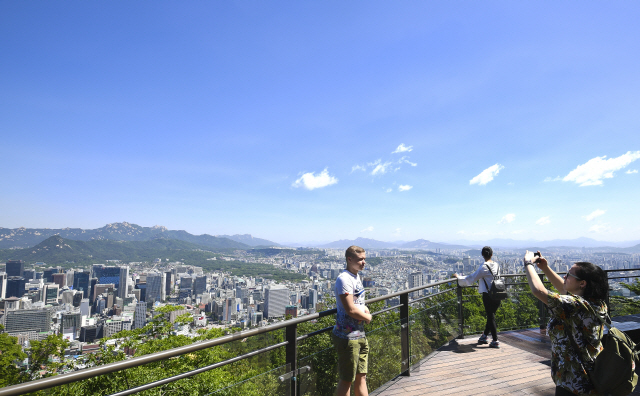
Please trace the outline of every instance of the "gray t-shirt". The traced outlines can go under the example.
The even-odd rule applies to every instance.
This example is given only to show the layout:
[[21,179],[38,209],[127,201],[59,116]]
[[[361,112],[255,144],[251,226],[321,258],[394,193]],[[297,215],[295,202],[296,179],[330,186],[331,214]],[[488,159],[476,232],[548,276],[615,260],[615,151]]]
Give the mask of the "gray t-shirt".
[[353,298],[354,304],[360,307],[364,313],[365,303],[365,291],[359,275],[355,275],[345,269],[337,278],[335,286],[335,290],[337,307],[336,324],[334,327],[333,332],[337,337],[350,340],[364,338],[365,336],[364,325],[364,321],[355,319],[347,315],[339,295],[347,294],[349,298]]

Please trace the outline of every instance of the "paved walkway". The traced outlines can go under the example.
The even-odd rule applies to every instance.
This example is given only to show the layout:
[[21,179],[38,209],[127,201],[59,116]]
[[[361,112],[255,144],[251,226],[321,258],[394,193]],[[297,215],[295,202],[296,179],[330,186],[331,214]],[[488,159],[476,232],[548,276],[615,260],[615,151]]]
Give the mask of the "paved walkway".
[[486,345],[476,345],[477,338],[458,340],[456,344],[441,348],[426,360],[407,377],[398,377],[377,390],[371,395],[384,396],[448,395],[555,395],[555,386],[550,377],[549,359],[545,353],[532,353],[509,344],[512,337],[505,337],[508,333],[500,333],[501,349],[490,348]]

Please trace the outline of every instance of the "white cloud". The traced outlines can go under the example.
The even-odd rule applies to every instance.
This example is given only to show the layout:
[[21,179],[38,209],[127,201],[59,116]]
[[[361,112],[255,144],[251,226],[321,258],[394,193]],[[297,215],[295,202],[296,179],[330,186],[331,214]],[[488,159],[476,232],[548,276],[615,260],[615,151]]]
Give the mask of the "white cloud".
[[402,142],[397,148],[396,150],[392,152],[393,153],[410,152],[413,150],[413,146],[405,146]]
[[563,179],[559,176],[558,176],[555,178],[548,177],[544,179],[544,182],[549,182],[560,181]]
[[504,224],[513,222],[515,219],[515,214],[508,214],[504,216],[503,217],[498,223],[499,224]]
[[381,159],[377,160],[377,161],[367,164],[374,167],[372,171],[371,170],[371,175],[376,175],[383,174],[387,173],[389,169],[388,169],[392,162],[388,162],[382,163]]
[[364,171],[366,171],[366,167],[364,166],[358,165],[354,165],[352,168],[351,173],[352,173],[357,170]]
[[399,185],[398,189],[400,192],[405,191],[407,191],[413,188],[413,186],[409,185]]
[[638,172],[638,170],[628,170],[627,169],[626,174],[637,174]]
[[496,164],[481,172],[479,175],[470,180],[469,184],[472,185],[474,184],[485,185],[493,180],[494,177],[498,174],[500,170],[505,169],[501,164]]
[[457,234],[461,235],[465,235],[466,233],[466,231],[462,230],[460,231],[458,231]]
[[360,231],[362,232],[370,232],[374,230],[374,227],[372,226],[370,226],[362,230]]
[[630,152],[615,158],[605,159],[607,156],[595,157],[584,164],[580,165],[563,178],[563,181],[572,181],[582,186],[588,186],[603,185],[603,179],[613,178],[615,172],[624,168],[633,162],[640,158],[640,151]]
[[550,218],[548,215],[537,220],[536,223],[538,225],[545,225],[550,223]]
[[387,188],[389,189],[386,189],[387,194],[388,193],[392,192],[392,188]]
[[313,172],[305,173],[291,185],[294,187],[303,187],[309,190],[325,187],[337,183],[338,179],[334,176],[330,176],[328,172],[328,168],[326,168],[316,176]]
[[401,233],[401,228],[397,228],[394,230],[394,234],[396,235],[400,235]]
[[610,230],[610,227],[606,224],[596,224],[598,225],[594,225],[588,229],[590,230],[588,231],[595,233],[602,233],[606,232]]
[[408,159],[410,157],[404,156],[398,161],[399,164],[406,163],[413,167],[417,166],[417,163],[410,162]]
[[602,215],[605,214],[606,211],[598,209],[586,216],[582,216],[588,221],[590,221],[597,217]]

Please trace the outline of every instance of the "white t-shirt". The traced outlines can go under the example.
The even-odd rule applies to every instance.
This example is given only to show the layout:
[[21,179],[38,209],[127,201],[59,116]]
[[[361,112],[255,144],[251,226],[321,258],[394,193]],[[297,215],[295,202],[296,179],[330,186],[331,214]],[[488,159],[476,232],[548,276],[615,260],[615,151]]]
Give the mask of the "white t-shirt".
[[466,276],[458,276],[458,282],[459,286],[470,286],[478,280],[479,292],[482,293],[487,293],[488,291],[487,286],[491,287],[491,284],[494,278],[494,277],[486,266],[489,265],[493,274],[497,275],[499,270],[499,265],[495,262],[489,259],[489,261],[482,263],[479,267],[473,274]]
[[345,269],[337,278],[335,286],[335,291],[337,308],[336,323],[334,327],[333,332],[337,337],[345,339],[359,339],[365,337],[364,325],[364,321],[355,319],[348,315],[339,296],[346,294],[349,298],[353,298],[354,304],[364,311],[365,305],[365,291],[359,275],[355,275]]

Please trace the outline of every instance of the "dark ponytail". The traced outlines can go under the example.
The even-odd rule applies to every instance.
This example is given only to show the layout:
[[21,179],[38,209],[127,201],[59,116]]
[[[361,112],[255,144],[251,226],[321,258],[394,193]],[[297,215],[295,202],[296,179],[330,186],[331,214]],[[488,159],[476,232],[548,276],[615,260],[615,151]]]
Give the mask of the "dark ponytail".
[[576,270],[576,275],[582,280],[586,280],[586,286],[584,290],[583,297],[588,300],[607,300],[609,289],[607,273],[603,271],[600,267],[589,262],[577,262],[574,264],[578,267]]

